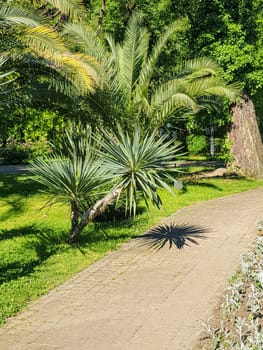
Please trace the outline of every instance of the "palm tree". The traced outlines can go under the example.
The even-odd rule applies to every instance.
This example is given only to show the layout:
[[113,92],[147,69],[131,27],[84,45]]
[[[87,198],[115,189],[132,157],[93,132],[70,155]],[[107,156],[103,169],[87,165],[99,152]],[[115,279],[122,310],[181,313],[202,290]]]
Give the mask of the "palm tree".
[[[156,140],[152,134],[142,135],[137,127],[132,136],[124,133],[120,127],[116,133],[103,132],[95,141],[91,141],[90,133],[85,132],[76,136],[76,129],[66,132],[63,153],[59,152],[46,159],[37,159],[32,166],[32,173],[38,176],[34,179],[45,186],[47,192],[52,194],[51,202],[56,201],[61,201],[71,204],[71,229],[69,237],[69,243],[75,242],[87,224],[93,221],[95,217],[104,212],[108,206],[116,202],[122,193],[126,193],[126,210],[135,216],[138,193],[141,193],[146,203],[150,200],[155,206],[160,207],[162,203],[157,190],[162,187],[171,192],[170,187],[166,184],[167,179],[173,180],[171,173],[177,170],[173,166],[180,147],[162,138]],[[111,191],[99,199],[97,193],[105,183],[111,183]]]
[[117,122],[132,129],[138,123],[146,128],[153,128],[161,125],[170,117],[180,112],[190,111],[194,113],[202,109],[214,105],[216,96],[225,96],[231,99],[235,99],[239,93],[238,84],[228,85],[224,80],[219,78],[219,67],[213,60],[206,58],[201,58],[187,61],[182,65],[175,68],[174,78],[162,83],[154,82],[153,80],[159,57],[169,39],[185,28],[185,20],[180,20],[172,24],[160,37],[154,47],[150,51],[150,34],[147,29],[143,27],[143,18],[138,14],[133,14],[128,23],[122,43],[116,43],[111,35],[107,35],[106,40],[110,50],[106,49],[90,31],[86,25],[82,23],[67,24],[63,34],[72,37],[82,52],[89,53],[96,57],[107,73],[109,83],[105,86],[104,90],[98,89],[92,96],[88,96],[82,103],[93,112],[101,116],[104,122],[112,126]]

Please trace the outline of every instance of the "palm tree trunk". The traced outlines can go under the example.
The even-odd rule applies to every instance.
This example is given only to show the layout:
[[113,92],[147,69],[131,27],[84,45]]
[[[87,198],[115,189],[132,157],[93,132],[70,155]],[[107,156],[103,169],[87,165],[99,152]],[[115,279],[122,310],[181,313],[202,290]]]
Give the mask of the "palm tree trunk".
[[254,106],[252,100],[245,96],[244,97],[241,103],[237,104],[232,108],[233,122],[232,128],[228,136],[232,144],[230,152],[234,157],[234,162],[231,166],[237,169],[243,174],[250,177],[262,179],[263,177],[263,146],[259,130]]
[[114,190],[107,195],[103,198],[99,200],[86,211],[85,211],[81,217],[80,221],[76,225],[74,222],[74,228],[73,225],[68,240],[70,244],[77,242],[78,239],[81,233],[87,224],[93,221],[97,216],[105,211],[107,207],[115,202],[123,190],[123,188],[119,188],[115,190]]

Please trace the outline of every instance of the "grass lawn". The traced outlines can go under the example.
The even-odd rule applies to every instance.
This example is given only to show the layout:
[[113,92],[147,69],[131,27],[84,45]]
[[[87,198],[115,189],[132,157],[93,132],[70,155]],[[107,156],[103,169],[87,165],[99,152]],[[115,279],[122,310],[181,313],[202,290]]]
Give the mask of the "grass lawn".
[[149,212],[141,205],[137,219],[112,219],[107,222],[97,222],[88,226],[82,237],[78,246],[70,246],[65,243],[69,227],[69,210],[67,206],[58,205],[40,210],[48,200],[47,195],[43,194],[39,185],[34,182],[30,176],[6,175],[0,175],[0,306],[0,323],[4,322],[6,318],[14,315],[22,309],[30,300],[34,299],[60,284],[74,274],[101,258],[108,252],[117,248],[119,244],[137,235],[142,234],[145,230],[179,209],[195,202],[202,201],[263,186],[263,181],[255,181],[243,179],[205,179],[186,182],[183,190],[179,191],[173,196],[163,190],[161,194],[163,201],[163,207],[159,210],[153,209]]

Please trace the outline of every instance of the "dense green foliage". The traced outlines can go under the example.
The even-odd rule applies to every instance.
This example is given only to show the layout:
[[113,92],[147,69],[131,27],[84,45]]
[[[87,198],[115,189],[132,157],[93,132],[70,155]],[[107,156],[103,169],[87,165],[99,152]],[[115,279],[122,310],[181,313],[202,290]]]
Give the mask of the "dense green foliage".
[[190,155],[193,155],[204,154],[208,153],[208,148],[207,139],[205,135],[190,135],[186,137],[186,142],[188,151]]

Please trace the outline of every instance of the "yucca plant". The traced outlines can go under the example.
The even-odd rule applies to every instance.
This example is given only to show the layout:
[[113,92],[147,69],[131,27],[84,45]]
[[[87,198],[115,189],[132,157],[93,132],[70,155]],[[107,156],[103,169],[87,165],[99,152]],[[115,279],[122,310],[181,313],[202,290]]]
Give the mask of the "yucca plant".
[[164,188],[171,192],[171,187],[166,183],[174,180],[171,174],[178,170],[175,167],[175,159],[179,156],[179,152],[181,148],[180,144],[174,140],[166,140],[165,137],[157,138],[155,132],[143,134],[138,126],[131,135],[124,133],[119,126],[116,133],[103,132],[104,137],[103,140],[101,153],[105,155],[105,166],[113,171],[116,178],[115,189],[122,188],[126,195],[126,212],[136,215],[137,199],[138,193],[142,194],[148,208],[148,201],[159,208],[162,204],[161,199],[158,193],[158,188]]
[[65,135],[62,141],[63,147],[61,151],[55,151],[52,155],[45,158],[37,158],[33,163],[31,169],[32,173],[37,175],[36,181],[42,184],[51,196],[50,201],[46,204],[52,204],[58,202],[70,204],[71,210],[71,230],[70,237],[78,227],[81,216],[90,205],[96,200],[98,191],[105,182],[111,180],[112,176],[111,172],[104,166],[102,157],[94,151],[95,149],[92,144],[90,130],[87,129],[81,133],[80,137],[76,137],[76,130],[71,129],[66,131]]
[[[36,180],[45,186],[47,192],[52,194],[51,204],[53,200],[68,202],[71,206],[71,229],[69,237],[69,243],[77,241],[79,236],[87,224],[91,222],[109,206],[117,201],[122,192],[126,193],[126,211],[135,216],[138,193],[141,193],[146,202],[150,201],[159,208],[162,204],[157,190],[162,187],[171,192],[170,187],[166,184],[167,179],[174,180],[170,173],[175,172],[174,163],[179,151],[179,146],[171,141],[167,141],[163,138],[158,139],[152,134],[141,135],[139,128],[130,136],[119,127],[116,133],[105,132],[95,137],[95,141],[91,141],[88,133],[84,141],[74,136],[70,132],[66,132],[66,140],[63,154],[57,153],[46,159],[37,159],[32,166],[32,172],[37,175]],[[98,199],[98,194],[102,185],[107,182],[112,184],[110,192]]]

